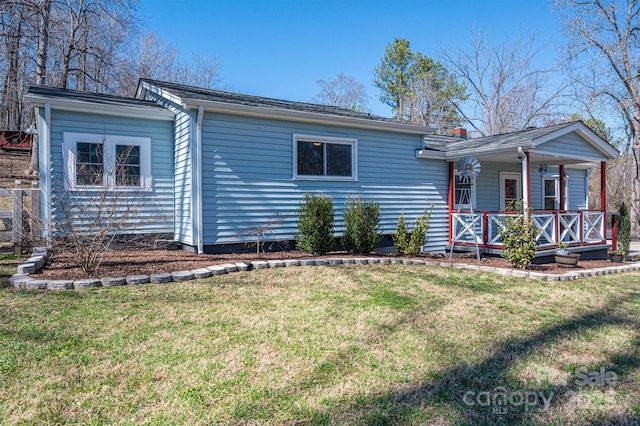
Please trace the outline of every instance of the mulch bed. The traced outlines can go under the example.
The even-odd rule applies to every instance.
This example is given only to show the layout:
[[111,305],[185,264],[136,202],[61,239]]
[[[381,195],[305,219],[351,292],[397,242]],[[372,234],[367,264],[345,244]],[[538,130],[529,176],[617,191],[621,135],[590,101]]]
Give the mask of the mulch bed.
[[[97,278],[116,276],[146,275],[165,272],[172,272],[197,269],[220,264],[264,260],[349,257],[398,257],[387,253],[374,253],[370,255],[351,255],[342,251],[332,252],[324,256],[318,256],[293,250],[287,251],[264,253],[259,256],[255,253],[221,254],[203,254],[197,255],[180,250],[149,250],[120,249],[107,251],[96,276],[88,276],[76,265],[70,253],[59,253],[37,274],[31,274],[35,277],[49,280]],[[569,269],[557,267],[555,263],[532,265],[527,270],[544,273],[561,274],[571,271],[590,269],[613,266],[608,260],[592,260],[590,261],[580,261],[578,267]],[[482,265],[486,266],[512,269],[511,264],[501,257],[484,257],[480,259]],[[467,263],[471,265],[477,265],[476,255],[454,255],[453,263]],[[448,261],[448,256],[425,254],[410,258],[414,259]]]

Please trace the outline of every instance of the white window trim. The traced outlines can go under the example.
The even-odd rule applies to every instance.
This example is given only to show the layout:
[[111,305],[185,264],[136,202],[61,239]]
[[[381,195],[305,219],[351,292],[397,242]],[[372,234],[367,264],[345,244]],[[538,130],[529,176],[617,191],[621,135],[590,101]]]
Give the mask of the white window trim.
[[[63,159],[65,166],[65,189],[70,190],[80,190],[103,189],[127,192],[128,191],[150,191],[152,187],[151,162],[151,138],[134,136],[122,136],[97,134],[64,132],[63,137]],[[103,185],[76,185],[76,149],[79,142],[103,144],[103,158],[104,166]],[[140,146],[140,170],[141,186],[115,186],[115,157],[116,145]]]
[[[358,154],[357,139],[353,138],[342,138],[322,136],[302,134],[293,134],[292,140],[293,160],[292,175],[293,173],[293,180],[327,181],[348,181],[353,182],[358,181],[358,160],[357,162]],[[340,144],[352,146],[351,166],[352,174],[351,178],[347,176],[303,175],[299,175],[297,172],[298,158],[297,145],[298,141],[310,141],[324,143]]]
[[518,180],[517,195],[517,201],[523,201],[522,174],[518,172],[499,172],[500,180],[500,210],[504,211],[506,208],[506,202],[504,194],[505,192],[505,187],[504,180],[507,178],[514,178]]
[[[542,202],[542,206],[544,209],[545,193],[545,180],[555,180],[556,201],[556,205],[560,206],[559,196],[560,198],[559,183],[560,181],[558,173],[543,173],[541,176]],[[565,172],[565,186],[564,195],[565,197],[563,210],[568,210],[569,202],[569,177]],[[560,210],[560,207],[556,208]]]
[[454,209],[471,209],[471,208],[475,209],[476,205],[476,177],[472,177],[471,182],[470,194],[471,202],[471,206],[467,205],[459,205],[459,203],[456,203],[455,196],[455,192],[457,188],[456,181],[455,177],[459,177],[458,170],[454,168]]

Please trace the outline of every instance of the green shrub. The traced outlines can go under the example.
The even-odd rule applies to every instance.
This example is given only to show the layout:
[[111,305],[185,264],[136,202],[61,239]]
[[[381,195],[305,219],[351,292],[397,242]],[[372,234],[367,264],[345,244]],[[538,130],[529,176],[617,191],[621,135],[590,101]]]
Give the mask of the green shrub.
[[617,233],[617,238],[618,250],[623,252],[626,259],[630,251],[631,236],[631,223],[628,209],[624,201],[619,205],[619,213]]
[[427,232],[430,226],[430,222],[432,215],[433,203],[428,210],[427,208],[421,217],[416,218],[413,224],[413,229],[409,231],[406,225],[406,220],[403,211],[398,220],[396,232],[393,236],[394,240],[394,245],[400,254],[407,255],[415,255],[420,254],[424,245],[427,241]]
[[499,232],[502,238],[504,248],[502,252],[502,257],[506,258],[513,266],[519,269],[523,269],[531,263],[535,256],[536,248],[538,243],[537,238],[540,232],[535,226],[531,218],[531,208],[524,214],[521,202],[510,202],[506,209],[507,214],[504,223]]
[[381,217],[380,206],[372,200],[364,202],[361,197],[355,198],[348,196],[344,206],[343,215],[345,223],[345,227],[344,236],[342,240],[343,247],[350,252],[361,253],[367,253],[371,252],[382,238],[382,228],[380,224]]
[[298,233],[296,236],[297,248],[303,251],[316,254],[324,254],[332,250],[334,246],[334,222],[333,199],[322,194],[311,194],[305,193],[297,212],[298,222]]

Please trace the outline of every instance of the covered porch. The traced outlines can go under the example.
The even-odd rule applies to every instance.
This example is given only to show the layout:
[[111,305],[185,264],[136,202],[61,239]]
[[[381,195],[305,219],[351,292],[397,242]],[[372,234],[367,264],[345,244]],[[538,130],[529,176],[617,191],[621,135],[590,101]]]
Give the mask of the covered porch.
[[[560,242],[568,243],[569,251],[586,253],[593,252],[593,256],[602,257],[611,246],[607,240],[606,165],[608,160],[616,158],[618,151],[579,121],[542,128],[535,128],[507,134],[471,139],[461,138],[442,147],[449,167],[448,203],[449,227],[447,250],[466,251],[479,249],[483,253],[501,254],[504,247],[500,233],[508,213],[506,209],[511,201],[520,202],[525,210],[530,209],[530,218],[539,231],[537,257],[552,255]],[[472,179],[465,181],[457,171],[458,161],[465,157],[473,157],[479,161],[482,170]],[[594,170],[600,170],[599,199],[589,201],[589,177]],[[615,246],[615,225],[612,237]]]
[[[568,251],[573,252],[605,251],[612,247],[606,240],[606,212],[598,210],[578,210],[574,211],[554,210],[532,210],[530,217],[539,232],[536,257],[548,256],[553,254],[561,241],[568,244]],[[504,226],[504,220],[509,213],[502,211],[493,211],[472,212],[468,210],[450,213],[451,228],[450,241],[447,247],[448,251],[453,243],[454,250],[463,251],[475,250],[476,244],[482,253],[495,254],[502,254],[503,246],[500,231]],[[612,233],[612,239],[614,246],[616,239],[614,226]]]

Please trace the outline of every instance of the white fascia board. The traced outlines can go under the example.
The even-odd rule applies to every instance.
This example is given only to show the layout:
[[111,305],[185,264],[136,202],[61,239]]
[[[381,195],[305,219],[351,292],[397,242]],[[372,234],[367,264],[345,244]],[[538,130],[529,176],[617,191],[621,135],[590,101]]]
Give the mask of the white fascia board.
[[556,152],[537,149],[533,149],[529,151],[531,154],[535,154],[542,155],[559,158],[560,159],[564,158],[568,160],[573,160],[581,162],[599,162],[606,161],[611,158],[605,156],[601,157],[596,157],[580,155],[577,154],[573,156],[569,157],[565,155],[560,155]]
[[600,166],[600,162],[592,162],[586,163],[582,162],[582,163],[571,164],[568,168],[567,166],[566,169],[575,169],[586,170],[593,169]]
[[200,105],[204,106],[206,111],[226,114],[247,116],[317,124],[330,125],[385,131],[398,133],[422,135],[433,133],[435,129],[427,127],[399,122],[386,122],[350,117],[344,117],[312,112],[296,111],[265,107],[243,105],[212,101],[205,101],[196,98],[192,99],[185,99],[187,109],[197,109]]
[[522,143],[513,142],[513,144],[501,146],[500,148],[475,148],[463,149],[448,151],[446,155],[447,160],[456,160],[462,158],[466,156],[471,156],[478,157],[486,155],[498,154],[508,152],[517,152],[518,146],[526,150],[530,149],[530,144],[526,142]]
[[588,127],[579,121],[573,124],[541,137],[534,140],[531,147],[534,148],[549,141],[570,133],[576,132],[591,145],[610,159],[616,159],[619,155],[619,151],[605,141]]
[[113,116],[139,118],[158,120],[171,121],[175,118],[175,114],[169,110],[159,107],[150,107],[104,104],[100,104],[88,101],[82,101],[66,99],[43,97],[30,95],[26,95],[24,99],[35,107],[41,107],[48,103],[52,109],[74,112],[102,114]]

